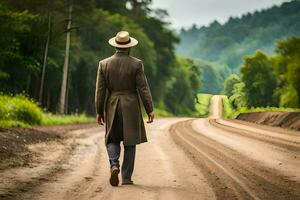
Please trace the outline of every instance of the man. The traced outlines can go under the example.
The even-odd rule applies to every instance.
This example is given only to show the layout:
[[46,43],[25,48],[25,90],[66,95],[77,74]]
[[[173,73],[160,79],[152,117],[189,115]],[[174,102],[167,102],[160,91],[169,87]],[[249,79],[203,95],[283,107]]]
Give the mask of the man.
[[117,35],[109,40],[109,44],[116,48],[116,53],[110,57],[100,61],[97,74],[95,100],[98,124],[105,125],[106,131],[105,138],[105,142],[109,158],[111,170],[110,183],[113,186],[118,186],[119,182],[118,176],[119,172],[120,142],[123,141],[124,149],[124,157],[122,165],[122,185],[134,184],[131,179],[134,167],[136,145],[147,141],[145,128],[140,107],[140,98],[148,115],[148,119],[147,123],[152,123],[154,118],[152,98],[144,71],[144,67],[142,61],[136,58],[129,56],[130,48],[136,46],[139,42],[134,38],[130,37],[128,31],[119,31]]

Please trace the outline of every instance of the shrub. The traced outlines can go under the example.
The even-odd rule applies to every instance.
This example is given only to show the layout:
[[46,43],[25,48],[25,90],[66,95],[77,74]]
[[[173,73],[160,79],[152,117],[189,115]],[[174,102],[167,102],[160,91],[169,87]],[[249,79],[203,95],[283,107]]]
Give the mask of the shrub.
[[228,119],[232,119],[237,118],[235,117],[239,114],[238,113],[233,107],[232,104],[228,98],[227,96],[223,96],[222,98],[222,102],[223,110],[222,109],[223,114],[223,118]]
[[0,98],[0,115],[1,113],[0,119],[2,120],[17,121],[27,124],[32,125],[36,125],[41,124],[43,112],[36,102],[33,101],[22,95],[12,96],[5,95],[1,95]]
[[208,117],[209,111],[210,102],[212,95],[210,94],[199,93],[197,96],[196,103],[195,101],[195,105],[197,112],[197,117]]

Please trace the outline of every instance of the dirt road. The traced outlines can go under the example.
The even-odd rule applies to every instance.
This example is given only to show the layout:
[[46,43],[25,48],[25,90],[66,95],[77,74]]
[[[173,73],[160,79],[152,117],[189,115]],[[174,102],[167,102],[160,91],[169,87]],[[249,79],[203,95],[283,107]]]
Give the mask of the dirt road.
[[300,133],[272,128],[231,120],[231,121],[220,119],[221,109],[219,96],[213,96],[211,103],[211,116],[207,119],[178,118],[158,119],[152,124],[147,126],[149,142],[138,146],[135,170],[133,179],[135,184],[131,186],[110,187],[109,182],[109,169],[104,142],[104,129],[100,127],[71,131],[67,140],[63,142],[57,142],[41,143],[30,146],[30,149],[39,155],[30,167],[13,168],[0,171],[0,199],[103,199],[226,199],[300,199]]

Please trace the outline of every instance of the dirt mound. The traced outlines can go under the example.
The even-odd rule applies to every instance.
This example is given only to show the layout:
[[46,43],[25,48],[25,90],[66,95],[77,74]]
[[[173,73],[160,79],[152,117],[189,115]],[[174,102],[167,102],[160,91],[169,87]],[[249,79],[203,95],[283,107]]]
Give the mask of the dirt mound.
[[94,126],[94,124],[77,124],[73,125],[68,125],[46,126],[39,126],[32,128],[17,128],[19,127],[11,128],[4,128],[0,127],[0,170],[13,167],[29,166],[31,162],[34,153],[33,153],[28,149],[28,145],[44,142],[47,143],[47,142],[56,141],[58,142],[65,138],[65,133],[69,131]]
[[262,112],[244,113],[238,115],[236,119],[261,124],[272,126],[285,128],[300,131],[300,112],[294,112],[274,111],[270,111],[266,112]]

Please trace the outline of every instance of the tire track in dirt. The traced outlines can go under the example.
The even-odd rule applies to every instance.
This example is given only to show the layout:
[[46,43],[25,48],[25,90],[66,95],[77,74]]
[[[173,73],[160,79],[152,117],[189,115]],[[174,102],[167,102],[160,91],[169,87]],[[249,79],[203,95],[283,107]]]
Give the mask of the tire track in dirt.
[[277,146],[288,149],[288,150],[293,151],[300,153],[300,144],[298,141],[294,141],[290,139],[286,139],[283,137],[279,138],[275,136],[270,135],[260,134],[259,132],[255,132],[248,130],[234,127],[234,122],[231,122],[223,120],[220,121],[215,119],[210,119],[209,122],[214,126],[219,128],[230,132],[231,133],[243,136],[254,139],[271,144]]
[[300,185],[298,182],[290,180],[280,174],[275,170],[259,165],[257,162],[242,155],[236,151],[227,147],[215,140],[208,138],[192,128],[192,120],[173,125],[171,129],[172,136],[175,142],[185,150],[189,156],[199,167],[206,177],[214,191],[218,199],[300,199]]

